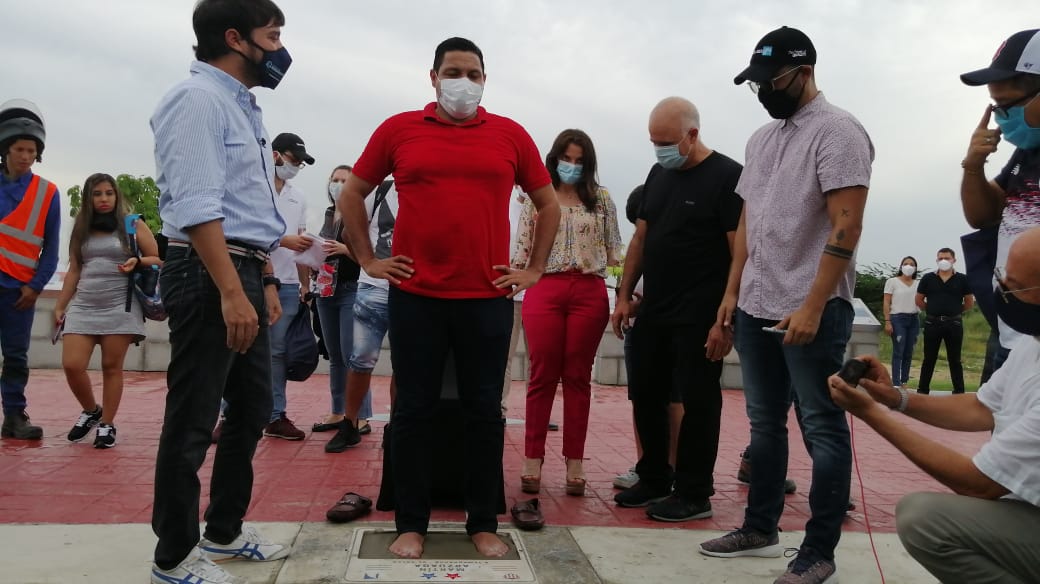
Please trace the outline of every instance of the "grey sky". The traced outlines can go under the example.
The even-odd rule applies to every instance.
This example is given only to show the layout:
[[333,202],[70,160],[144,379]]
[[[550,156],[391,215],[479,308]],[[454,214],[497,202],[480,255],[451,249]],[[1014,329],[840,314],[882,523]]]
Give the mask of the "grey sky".
[[[512,117],[527,128],[544,154],[560,129],[577,126],[592,135],[599,156],[601,180],[621,207],[629,191],[642,181],[654,159],[645,124],[650,110],[660,98],[676,94],[692,100],[701,110],[702,136],[707,145],[743,162],[746,138],[769,118],[746,87],[732,85],[761,35],[783,24],[799,28],[811,36],[818,51],[817,83],[831,102],[855,114],[871,134],[877,153],[858,261],[896,264],[903,255],[915,255],[923,267],[931,265],[939,246],[959,247],[958,236],[968,231],[959,203],[960,159],[989,99],[985,89],[961,85],[958,74],[986,65],[1002,39],[1019,30],[1039,26],[1029,2],[846,0],[793,0],[785,3],[755,2],[483,0],[383,1],[281,0],[287,20],[282,37],[295,62],[278,90],[255,89],[271,136],[284,131],[299,133],[318,162],[295,180],[307,192],[314,228],[326,203],[325,180],[335,164],[355,162],[373,129],[392,113],[419,108],[435,98],[428,76],[434,46],[447,36],[472,38],[484,50],[488,79],[483,103],[490,111]],[[7,2],[2,12],[4,60],[0,101],[19,96],[37,101],[46,116],[48,140],[44,161],[34,169],[66,189],[95,171],[155,176],[149,118],[162,93],[185,76],[192,58],[191,0],[42,0],[36,3]],[[1012,152],[1006,143],[986,167],[992,177]]]

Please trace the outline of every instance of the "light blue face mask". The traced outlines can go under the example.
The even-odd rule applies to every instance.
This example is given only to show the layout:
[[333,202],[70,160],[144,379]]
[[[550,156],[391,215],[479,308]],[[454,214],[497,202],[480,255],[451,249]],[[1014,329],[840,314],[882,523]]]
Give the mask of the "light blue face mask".
[[559,175],[560,181],[566,184],[576,184],[581,178],[583,171],[583,165],[570,163],[565,161],[558,161],[557,170],[557,174]]
[[1006,115],[996,112],[995,119],[1001,130],[1002,137],[1010,143],[1024,150],[1029,150],[1040,148],[1040,129],[1029,126],[1025,119],[1025,105],[1008,108]]
[[679,145],[685,140],[685,136],[679,143],[666,146],[655,146],[655,153],[659,164],[666,169],[678,169],[684,165],[688,159],[688,155],[684,155],[680,154]]

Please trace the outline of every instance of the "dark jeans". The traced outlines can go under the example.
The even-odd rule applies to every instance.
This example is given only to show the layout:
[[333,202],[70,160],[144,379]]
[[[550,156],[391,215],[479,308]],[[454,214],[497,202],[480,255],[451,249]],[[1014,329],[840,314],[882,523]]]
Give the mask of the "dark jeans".
[[685,499],[703,501],[714,494],[713,474],[718,448],[722,402],[720,379],[723,365],[722,361],[713,362],[706,359],[704,346],[713,321],[695,325],[657,325],[638,319],[632,332],[636,333],[632,353],[632,400],[636,427],[643,450],[643,456],[637,464],[636,471],[644,485],[657,490],[669,489],[672,485],[672,469],[668,463],[669,437],[668,409],[673,388],[681,394],[685,411],[679,432],[674,479],[675,493]]
[[253,480],[252,457],[272,409],[270,341],[260,262],[231,255],[246,294],[259,315],[260,329],[253,346],[244,354],[234,353],[226,346],[226,330],[221,309],[220,294],[200,259],[186,249],[170,248],[160,278],[163,300],[169,314],[171,357],[168,369],[166,409],[156,462],[155,494],[152,527],[159,539],[155,552],[155,563],[164,570],[176,566],[199,541],[200,468],[206,456],[222,397],[228,402],[224,424],[215,454],[210,489],[210,502],[205,514],[206,526],[205,537],[219,543],[229,543],[241,533],[242,520],[250,503]]
[[434,449],[445,447],[437,439],[437,423],[444,423],[434,419],[435,406],[438,402],[449,351],[454,355],[459,397],[463,412],[465,447],[457,456],[466,478],[465,489],[466,529],[469,534],[496,531],[502,472],[504,425],[500,403],[513,315],[512,301],[504,297],[488,299],[439,299],[410,294],[392,286],[388,295],[389,327],[397,392],[391,427],[392,461],[396,494],[395,518],[398,533],[427,533],[431,507],[430,492]]
[[991,328],[987,341],[983,368],[980,380],[980,385],[987,382],[992,375],[1002,366],[1009,356],[1010,349],[1003,347],[999,341],[999,334],[997,328]]
[[963,338],[963,326],[960,318],[951,318],[944,320],[934,316],[927,316],[924,321],[923,332],[923,361],[918,392],[926,394],[930,392],[930,384],[936,363],[941,342],[945,342],[947,359],[954,393],[964,393],[964,382],[961,358],[961,353]]
[[4,415],[13,415],[26,409],[25,389],[29,373],[27,357],[35,311],[33,306],[26,310],[15,310],[14,305],[21,296],[21,288],[0,288],[0,349],[2,349],[3,365],[0,375],[0,394]]
[[920,328],[920,321],[917,313],[893,313],[890,319],[893,330],[892,337],[892,365],[891,376],[894,385],[899,386],[906,384],[909,378],[913,354]]
[[852,460],[849,431],[845,412],[830,399],[827,378],[840,369],[851,333],[853,310],[847,300],[833,299],[825,305],[816,337],[808,345],[783,345],[781,335],[763,331],[761,327],[774,326],[777,321],[754,318],[741,310],[736,311],[736,348],[740,356],[747,411],[751,426],[750,456],[753,469],[743,525],[766,534],[776,533],[784,505],[784,489],[788,460],[788,413],[793,399],[797,399],[801,412],[801,423],[804,440],[813,463],[809,500],[811,513],[802,547],[810,547],[829,560],[841,536],[841,529],[848,503]]

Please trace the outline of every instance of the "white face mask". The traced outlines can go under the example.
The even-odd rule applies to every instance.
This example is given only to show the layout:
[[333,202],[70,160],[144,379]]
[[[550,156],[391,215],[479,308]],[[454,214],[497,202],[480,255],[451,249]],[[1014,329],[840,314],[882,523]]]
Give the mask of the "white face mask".
[[941,271],[948,271],[952,269],[953,264],[950,260],[942,259],[937,262],[938,269]]
[[910,264],[906,264],[901,267],[902,274],[908,277],[912,277],[916,271],[916,267]]
[[459,78],[455,79],[440,79],[440,94],[438,98],[438,103],[451,118],[459,120],[466,119],[475,113],[482,97],[483,86],[466,78]]
[[338,199],[342,190],[344,183],[338,182],[330,182],[328,186],[328,193],[332,202],[334,203],[338,202]]
[[301,168],[297,166],[285,162],[280,166],[275,167],[276,176],[283,181],[293,179],[299,172]]

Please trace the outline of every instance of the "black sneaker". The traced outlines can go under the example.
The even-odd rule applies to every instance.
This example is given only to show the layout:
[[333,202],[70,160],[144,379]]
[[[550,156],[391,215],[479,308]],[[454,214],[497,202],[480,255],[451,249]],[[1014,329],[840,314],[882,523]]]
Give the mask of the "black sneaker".
[[335,435],[324,447],[325,451],[329,453],[337,453],[342,452],[348,448],[358,445],[361,441],[361,437],[358,431],[349,419],[345,419],[338,424],[338,429]]
[[654,489],[641,482],[615,495],[614,500],[616,504],[622,507],[633,508],[644,507],[660,501],[666,498],[670,495],[670,489]]
[[89,433],[91,429],[95,427],[100,421],[102,416],[102,410],[101,406],[97,406],[93,412],[85,411],[81,413],[76,423],[69,432],[67,436],[68,441],[78,442],[85,438]]
[[649,506],[646,513],[652,519],[669,522],[681,522],[690,520],[710,518],[713,514],[711,505],[709,500],[696,501],[688,500],[674,494],[662,500]]
[[116,443],[116,428],[112,425],[102,423],[98,425],[97,430],[96,437],[93,444],[95,448],[102,449],[112,448]]

